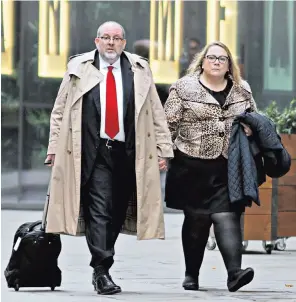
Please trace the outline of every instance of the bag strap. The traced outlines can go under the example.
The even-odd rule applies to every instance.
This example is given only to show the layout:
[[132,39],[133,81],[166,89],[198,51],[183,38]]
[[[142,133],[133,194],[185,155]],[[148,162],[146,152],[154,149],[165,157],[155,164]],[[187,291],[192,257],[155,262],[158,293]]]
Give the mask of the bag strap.
[[48,186],[46,198],[44,207],[42,221],[41,226],[41,230],[45,231],[46,223],[47,216],[49,203],[50,195],[50,182],[49,180],[49,184]]
[[27,231],[31,232],[36,226],[40,224],[41,221],[39,220],[31,224],[27,230]]

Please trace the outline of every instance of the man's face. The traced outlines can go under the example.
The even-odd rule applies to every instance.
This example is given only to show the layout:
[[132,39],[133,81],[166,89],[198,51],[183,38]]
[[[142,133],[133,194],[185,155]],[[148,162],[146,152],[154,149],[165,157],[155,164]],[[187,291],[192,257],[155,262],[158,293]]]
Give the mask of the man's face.
[[111,64],[112,64],[119,58],[122,53],[124,49],[126,44],[126,40],[124,39],[123,38],[122,28],[119,26],[115,24],[107,24],[101,28],[100,37],[95,38],[95,43],[98,50],[103,59]]
[[188,52],[190,57],[193,57],[199,50],[199,44],[194,41],[189,41],[189,47]]

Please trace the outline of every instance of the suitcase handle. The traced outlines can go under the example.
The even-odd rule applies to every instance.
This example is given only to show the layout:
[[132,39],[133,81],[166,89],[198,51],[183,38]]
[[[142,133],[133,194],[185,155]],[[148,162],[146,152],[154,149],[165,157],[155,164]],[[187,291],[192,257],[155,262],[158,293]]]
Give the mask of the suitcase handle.
[[40,224],[41,221],[39,221],[41,220],[37,221],[31,224],[29,229],[28,230],[30,233],[34,228],[35,227]]
[[49,183],[47,191],[46,199],[44,208],[43,215],[41,223],[41,230],[45,231],[46,224],[46,220],[47,216],[49,203],[50,193],[50,180]]

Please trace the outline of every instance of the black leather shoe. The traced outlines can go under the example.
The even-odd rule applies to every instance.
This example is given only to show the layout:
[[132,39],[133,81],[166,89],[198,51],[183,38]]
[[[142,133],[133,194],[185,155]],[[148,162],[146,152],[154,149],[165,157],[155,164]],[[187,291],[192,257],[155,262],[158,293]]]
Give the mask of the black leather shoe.
[[191,290],[195,291],[199,290],[199,284],[198,279],[195,278],[189,275],[186,275],[182,285],[185,290]]
[[96,290],[98,294],[105,295],[110,295],[114,294],[119,293],[121,292],[121,288],[117,285],[115,284],[110,275],[106,270],[100,267],[96,267],[98,268],[95,268],[93,274],[92,283],[94,286],[95,292]]
[[254,276],[254,271],[252,268],[248,268],[244,270],[241,269],[231,273],[229,273],[228,278],[227,284],[229,292],[234,292],[238,290],[242,287],[246,285],[252,281]]

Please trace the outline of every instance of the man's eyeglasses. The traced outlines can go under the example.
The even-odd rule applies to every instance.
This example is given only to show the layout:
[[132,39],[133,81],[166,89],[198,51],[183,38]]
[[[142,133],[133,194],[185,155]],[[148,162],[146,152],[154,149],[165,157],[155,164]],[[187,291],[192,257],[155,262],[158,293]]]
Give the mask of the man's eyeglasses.
[[116,37],[103,36],[98,38],[102,39],[105,43],[109,43],[111,40],[112,39],[114,43],[119,43],[125,39],[118,37]]
[[214,63],[215,63],[218,58],[219,63],[223,64],[227,63],[229,58],[226,56],[220,56],[218,57],[214,55],[207,55],[206,57],[209,62]]

